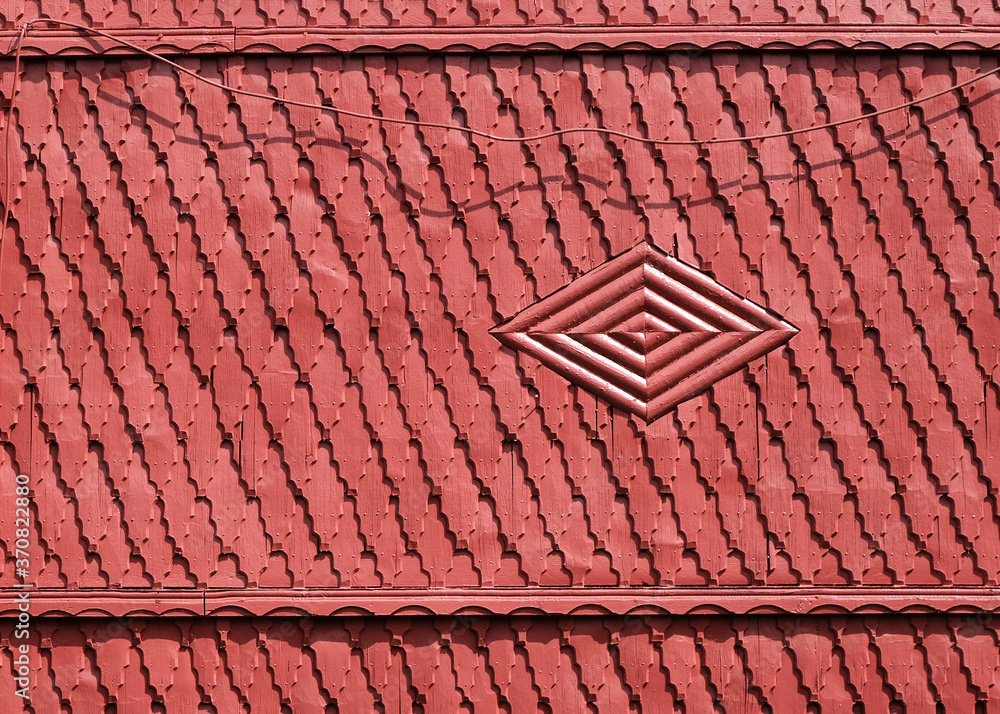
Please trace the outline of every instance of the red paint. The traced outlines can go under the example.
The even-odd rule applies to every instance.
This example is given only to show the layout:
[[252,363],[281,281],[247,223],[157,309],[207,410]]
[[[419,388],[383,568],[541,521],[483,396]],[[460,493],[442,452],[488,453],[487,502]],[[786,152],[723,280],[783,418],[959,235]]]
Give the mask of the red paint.
[[[994,467],[1000,455],[995,228],[1000,222],[992,155],[999,144],[997,76],[911,109],[848,126],[747,146],[653,148],[588,134],[503,146],[439,129],[372,124],[210,89],[139,58],[27,59],[11,143],[10,224],[0,257],[0,503],[12,500],[15,472],[30,474],[38,523],[31,532],[38,619],[34,709],[189,711],[210,700],[219,712],[325,709],[454,712],[470,701],[480,710],[627,711],[711,710],[786,711],[910,708],[967,712],[994,694],[1000,549]],[[459,122],[505,136],[587,125],[671,139],[776,132],[855,116],[940,90],[997,65],[990,55],[749,53],[289,55],[183,57],[186,66],[249,90],[401,118]],[[683,389],[652,424],[620,408],[592,378],[578,386],[490,334],[499,323],[527,328],[564,316],[544,296],[608,296],[608,272],[626,276],[651,261],[689,276],[688,291],[649,289],[700,314],[730,315],[781,337]],[[419,28],[445,16],[427,43],[466,23],[463,8],[397,4],[379,16],[359,5],[342,16]],[[602,330],[644,360],[655,353],[623,300],[594,305]],[[0,510],[2,613],[12,616],[14,513]],[[541,3],[534,24],[559,27],[594,10]],[[195,7],[177,9],[192,29],[222,20]],[[263,27],[270,10],[246,14],[237,4],[222,12]],[[958,25],[966,12],[940,7],[935,22]],[[575,48],[600,30],[558,32]],[[309,19],[291,9],[274,20],[279,29]],[[109,5],[108,26],[139,22]],[[885,22],[910,22],[901,9],[883,8]],[[621,22],[641,22],[634,6],[614,12]],[[724,26],[716,5],[693,13]],[[139,11],[173,19],[162,3]],[[41,34],[69,49],[87,43]],[[502,2],[494,17],[520,15]]]
[[790,339],[797,330],[752,302],[741,298],[694,268],[675,259],[654,245],[642,242],[490,330],[505,345],[529,355],[606,402],[651,422]]
[[[289,617],[414,616],[429,614],[470,617],[486,614],[541,617],[550,615],[585,616],[624,615],[635,617],[663,615],[822,615],[943,614],[965,618],[980,617],[983,611],[1000,609],[1000,596],[995,589],[964,587],[877,587],[770,586],[745,588],[555,587],[483,588],[370,588],[360,594],[352,588],[214,588],[202,591],[190,588],[114,590],[49,589],[32,591],[31,611],[35,616],[62,617],[245,616]],[[0,601],[0,617],[17,617],[18,593],[8,591]]]
[[186,28],[221,28],[275,32],[275,27],[303,34],[331,29],[376,28],[381,31],[416,28],[432,33],[447,28],[481,29],[501,33],[510,27],[547,29],[554,27],[597,26],[613,30],[619,26],[656,27],[682,26],[695,30],[704,25],[812,25],[811,32],[820,35],[815,25],[828,24],[832,33],[844,25],[862,33],[886,26],[895,30],[925,25],[959,29],[970,35],[980,28],[1000,25],[1000,11],[990,3],[943,2],[939,4],[905,6],[888,3],[865,5],[842,5],[825,0],[806,7],[786,0],[763,3],[735,0],[724,5],[697,0],[671,5],[652,0],[595,4],[566,0],[526,3],[515,0],[462,0],[447,3],[440,0],[387,1],[376,6],[355,0],[331,5],[303,0],[286,4],[258,3],[247,0],[208,3],[185,0],[150,6],[135,2],[107,4],[92,0],[61,2],[43,0],[38,5],[3,7],[3,17],[8,28],[39,15],[75,21],[87,16],[95,26],[123,29],[160,28],[177,32]]
[[[466,54],[471,50],[504,53],[520,53],[528,51],[635,51],[670,50],[683,52],[747,50],[786,51],[790,50],[925,51],[929,49],[956,51],[996,50],[1000,45],[994,25],[977,26],[961,25],[957,20],[948,24],[881,24],[876,31],[870,23],[825,25],[819,30],[809,24],[769,23],[651,25],[645,24],[594,27],[573,25],[417,27],[312,27],[306,32],[298,28],[213,28],[142,27],[115,29],[113,35],[153,51],[168,54],[230,54],[237,52],[256,55],[277,53],[328,54],[332,48],[345,53],[381,54],[388,52],[442,52]],[[24,42],[25,55],[88,55],[124,52],[116,41],[40,24],[34,26]],[[0,43],[13,43],[18,33],[14,30],[0,30]]]
[[[977,702],[991,702],[999,660],[995,645],[996,627],[969,620],[929,621],[920,616],[877,618],[826,616],[794,620],[768,617],[657,618],[393,618],[319,618],[311,620],[276,618],[139,619],[125,634],[96,620],[47,621],[38,627],[47,656],[32,675],[52,687],[32,700],[36,709],[85,711],[116,702],[119,710],[183,712],[211,704],[217,711],[322,712],[332,706],[343,712],[400,711],[497,711],[547,708],[553,712],[632,711],[712,710],[717,706],[744,711],[804,712],[812,704],[849,711],[860,700],[867,710],[929,709],[942,702],[946,711],[976,711]],[[953,672],[947,687],[938,688],[944,672]],[[925,655],[940,648],[943,657]],[[878,667],[858,664],[877,660]]]

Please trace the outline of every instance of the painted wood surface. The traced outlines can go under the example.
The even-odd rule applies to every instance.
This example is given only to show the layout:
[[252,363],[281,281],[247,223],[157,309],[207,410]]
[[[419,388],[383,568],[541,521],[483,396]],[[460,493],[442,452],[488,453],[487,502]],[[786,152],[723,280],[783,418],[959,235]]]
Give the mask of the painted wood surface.
[[[508,145],[441,129],[401,127],[226,94],[140,57],[26,59],[0,189],[12,212],[0,252],[0,503],[14,502],[17,472],[32,480],[39,711],[218,711],[712,711],[936,711],[993,711],[1000,665],[994,617],[1000,568],[996,464],[1000,455],[997,151],[1000,81],[996,76],[915,107],[842,127],[750,144],[662,148],[586,134]],[[241,88],[379,115],[461,125],[509,136],[585,125],[674,140],[772,133],[860,115],[934,92],[998,66],[987,53],[611,52],[184,56],[183,66]],[[490,332],[641,244],[690,266],[701,287],[797,330],[662,414],[633,414],[608,401],[599,381],[572,380]],[[0,512],[0,613],[16,616],[13,508]],[[621,309],[603,355],[614,367],[649,329]],[[12,63],[7,60],[0,88],[9,99]],[[652,291],[687,310],[682,293]]]

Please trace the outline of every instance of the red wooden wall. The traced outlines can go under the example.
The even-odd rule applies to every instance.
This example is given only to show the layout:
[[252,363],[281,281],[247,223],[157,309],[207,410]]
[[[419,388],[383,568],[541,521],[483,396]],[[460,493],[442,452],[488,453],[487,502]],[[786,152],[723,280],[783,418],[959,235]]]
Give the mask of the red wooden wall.
[[[1000,449],[997,144],[1000,140],[1000,77],[993,76],[915,107],[846,126],[748,144],[664,147],[580,134],[522,144],[494,142],[443,129],[403,127],[227,94],[144,57],[91,56],[109,42],[38,24],[28,35],[1,193],[12,214],[0,247],[0,504],[13,503],[18,472],[32,480],[32,711],[202,712],[425,711],[997,712],[1000,539],[996,470]],[[198,50],[177,61],[206,77],[248,90],[375,115],[463,125],[506,136],[585,126],[675,140],[769,134],[856,116],[921,97],[999,67],[979,29],[997,19],[994,7],[848,3],[843,8],[719,7],[551,3],[385,3],[376,11],[364,4],[63,4],[44,13],[108,27],[155,50]],[[488,330],[642,240],[650,242],[798,327],[792,340],[648,425],[502,344]],[[0,508],[2,614],[17,618],[14,508]],[[13,700],[14,619],[0,620],[3,699]],[[837,14],[842,23],[885,23],[873,33],[807,27]],[[0,90],[10,100],[13,63],[6,60]],[[488,23],[529,28],[523,36],[486,29]],[[384,38],[366,26],[397,27]]]

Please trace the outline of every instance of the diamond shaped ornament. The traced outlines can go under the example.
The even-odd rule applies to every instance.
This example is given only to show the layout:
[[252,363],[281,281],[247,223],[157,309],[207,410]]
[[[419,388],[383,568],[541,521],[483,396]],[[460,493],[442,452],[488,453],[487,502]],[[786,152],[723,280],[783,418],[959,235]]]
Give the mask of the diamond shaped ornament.
[[569,380],[606,401],[651,423],[684,401],[702,393],[718,381],[788,341],[798,330],[770,311],[732,292],[699,270],[644,242],[594,268],[563,288],[533,304],[489,331],[505,346],[530,355]]

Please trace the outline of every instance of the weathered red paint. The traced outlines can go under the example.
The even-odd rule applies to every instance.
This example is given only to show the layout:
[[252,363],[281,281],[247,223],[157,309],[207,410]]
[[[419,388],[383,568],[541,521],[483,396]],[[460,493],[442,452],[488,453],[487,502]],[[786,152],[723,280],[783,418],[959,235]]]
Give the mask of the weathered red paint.
[[[520,146],[342,117],[220,92],[142,58],[70,57],[27,60],[10,140],[10,178],[0,184],[13,213],[0,257],[0,504],[12,499],[16,471],[31,475],[36,516],[30,553],[36,566],[35,710],[193,711],[207,701],[218,711],[363,711],[554,710],[733,711],[934,710],[968,712],[994,697],[1000,545],[994,471],[1000,442],[996,227],[1000,222],[993,158],[1000,138],[997,76],[910,109],[855,124],[751,145],[661,148],[580,134]],[[595,53],[184,56],[184,66],[246,89],[393,117],[455,122],[505,135],[590,125],[672,140],[770,133],[848,118],[935,92],[998,65],[992,54],[599,52]],[[608,403],[598,383],[575,386],[525,353],[506,349],[489,330],[553,294],[576,294],[596,268],[639,243],[654,245],[737,295],[742,310],[759,304],[800,332],[650,424]],[[320,10],[177,7],[189,27],[240,21],[304,45],[296,26]],[[463,27],[464,13],[402,3],[381,13],[345,8],[341,20],[418,27],[444,15]],[[874,13],[887,23],[988,21],[995,9],[889,7]],[[13,513],[0,508],[0,613],[16,615]],[[591,10],[536,5],[546,11],[520,24],[562,26]],[[773,21],[713,6],[681,16]],[[630,5],[593,21],[639,22],[645,6]],[[163,3],[137,8],[147,28],[173,12]],[[107,6],[107,26],[136,24],[124,8]],[[492,17],[507,23],[512,7],[500,2]]]

